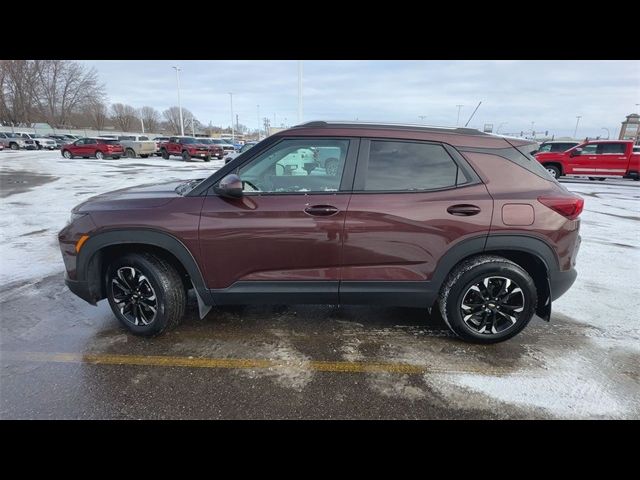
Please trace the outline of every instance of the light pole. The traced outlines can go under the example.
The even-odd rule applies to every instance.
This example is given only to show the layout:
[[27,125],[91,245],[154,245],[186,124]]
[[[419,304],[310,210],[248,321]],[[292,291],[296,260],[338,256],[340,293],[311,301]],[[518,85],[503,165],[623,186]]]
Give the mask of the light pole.
[[577,138],[577,132],[579,123],[581,116],[576,116],[577,122],[576,121],[576,126],[575,128],[573,137],[574,139]]
[[257,122],[258,120],[257,126],[258,124],[257,140],[260,141],[261,132],[260,117],[260,106],[258,103],[257,108]]
[[456,105],[456,106],[458,109],[457,117],[456,126],[459,126],[459,121],[461,110],[461,108],[464,106],[462,105]]
[[179,116],[180,120],[181,136],[184,136],[184,129],[183,116],[181,104],[180,92],[179,71],[181,71],[181,68],[177,66],[173,66],[172,69],[173,67],[176,71],[177,89],[178,94],[178,98]]
[[509,123],[507,122],[503,122],[499,124],[497,130],[496,129],[496,134],[498,134],[500,130],[503,125],[507,125]]
[[233,93],[229,91],[230,99],[231,121],[232,137],[232,143],[235,144],[235,134],[234,123],[233,104]]
[[298,115],[297,122],[298,124],[302,123],[303,112],[302,95],[302,75],[303,69],[302,62],[300,59],[298,62],[298,112],[297,117]]
[[611,139],[610,138],[610,134],[609,129],[605,127],[602,127],[600,128],[607,131],[607,140]]

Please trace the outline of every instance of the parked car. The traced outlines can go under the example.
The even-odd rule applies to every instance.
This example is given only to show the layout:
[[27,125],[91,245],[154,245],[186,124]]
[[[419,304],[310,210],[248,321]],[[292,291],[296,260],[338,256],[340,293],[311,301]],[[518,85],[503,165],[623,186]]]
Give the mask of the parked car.
[[633,149],[634,154],[640,153],[640,145],[635,145],[634,144]]
[[[58,235],[70,290],[93,305],[106,298],[115,316],[129,330],[137,335],[154,336],[176,325],[185,313],[188,289],[194,289],[201,317],[206,315],[212,305],[282,303],[399,305],[440,312],[448,327],[464,340],[490,344],[512,338],[526,326],[535,313],[548,322],[553,302],[575,282],[582,200],[559,183],[527,152],[527,141],[502,139],[473,129],[349,123],[310,122],[274,134],[205,179],[169,182],[124,189],[94,197],[72,209],[70,222]],[[339,151],[336,175],[311,170],[305,175],[289,175],[281,162],[294,152],[328,147]]]
[[563,152],[567,150],[580,144],[580,142],[576,141],[546,141],[541,143],[539,148],[532,154],[551,152]]
[[3,143],[0,142],[0,151],[3,151],[4,149],[4,147]]
[[116,139],[123,147],[126,157],[131,158],[135,158],[139,156],[142,158],[146,158],[155,153],[156,149],[156,145],[155,141],[151,141],[147,136],[141,135],[130,135],[128,136],[118,136]]
[[55,140],[45,137],[47,136],[42,136],[34,134],[23,132],[16,132],[16,135],[18,135],[25,139],[34,140],[37,149],[46,149],[53,150],[56,148],[56,144]]
[[225,156],[236,151],[232,143],[224,139],[212,138],[211,140],[213,144],[218,145],[222,147],[224,151],[224,155],[222,156]]
[[30,150],[34,150],[38,148],[34,140],[23,136],[17,133],[9,132],[0,132],[0,139],[5,147],[14,150],[23,149]]
[[640,155],[633,152],[633,140],[594,140],[592,141],[584,142],[563,152],[536,153],[535,157],[555,179],[561,176],[587,176],[591,179],[603,179],[611,177],[631,178],[635,180],[640,180]]
[[59,148],[69,143],[71,143],[70,139],[63,135],[55,134],[51,134],[53,135],[48,135],[48,138],[53,139],[56,143],[56,147]]
[[210,156],[219,159],[223,158],[224,154],[224,150],[222,146],[218,144],[213,142],[211,138],[197,137],[197,141],[207,146]]
[[163,137],[156,137],[152,140],[156,143],[156,148],[155,155],[157,156],[161,156],[161,150],[160,148],[161,144],[166,142],[170,139],[167,137],[161,136]]
[[162,157],[167,160],[172,156],[181,156],[184,161],[188,161],[192,158],[200,158],[209,163],[211,156],[209,146],[203,143],[198,139],[194,137],[180,136],[171,136],[167,142],[161,144],[160,148]]
[[124,155],[124,150],[117,140],[113,139],[97,138],[82,138],[62,147],[61,152],[62,156],[68,159],[79,157],[87,158],[94,157],[98,159],[109,158],[117,159]]
[[247,151],[257,144],[259,142],[247,142],[237,151],[231,152],[226,155],[225,158],[225,164],[229,162],[241,154]]

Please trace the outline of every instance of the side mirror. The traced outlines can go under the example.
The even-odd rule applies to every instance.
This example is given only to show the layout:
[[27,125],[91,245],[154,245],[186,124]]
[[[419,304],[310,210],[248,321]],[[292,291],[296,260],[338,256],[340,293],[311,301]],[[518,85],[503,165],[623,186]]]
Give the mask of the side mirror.
[[242,181],[238,175],[234,174],[230,174],[225,176],[214,189],[217,194],[223,197],[230,198],[241,198],[243,195],[243,188]]
[[574,157],[580,155],[582,151],[582,148],[576,148],[570,152],[570,157]]

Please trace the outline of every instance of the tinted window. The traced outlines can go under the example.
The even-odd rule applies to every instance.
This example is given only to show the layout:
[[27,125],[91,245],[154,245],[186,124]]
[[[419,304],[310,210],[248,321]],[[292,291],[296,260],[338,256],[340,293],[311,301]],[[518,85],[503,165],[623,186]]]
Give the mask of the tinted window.
[[94,139],[90,139],[88,138],[83,142],[87,145],[95,144],[98,142]]
[[603,143],[598,145],[597,154],[626,154],[626,145],[622,143]]
[[595,155],[596,153],[597,148],[598,144],[590,144],[583,146],[580,154],[581,155]]
[[[245,192],[292,193],[305,192],[334,192],[339,190],[341,180],[349,144],[349,140],[314,139],[296,140],[291,139],[281,141],[240,168],[238,173],[243,181]],[[329,172],[317,161],[315,153],[319,147],[331,147],[337,150],[337,166],[333,166]]]
[[103,144],[114,145],[118,144],[119,140],[112,140],[106,139],[108,140],[99,140],[99,143]]
[[405,142],[383,141],[371,141],[364,189],[368,191],[405,191],[426,190],[451,187],[455,186],[458,169],[456,164],[443,147],[439,145]]
[[150,139],[146,136],[141,136],[137,138],[139,139],[137,140],[142,141],[147,141]]
[[179,143],[184,144],[191,144],[200,143],[194,138],[181,138],[180,140],[179,138]]

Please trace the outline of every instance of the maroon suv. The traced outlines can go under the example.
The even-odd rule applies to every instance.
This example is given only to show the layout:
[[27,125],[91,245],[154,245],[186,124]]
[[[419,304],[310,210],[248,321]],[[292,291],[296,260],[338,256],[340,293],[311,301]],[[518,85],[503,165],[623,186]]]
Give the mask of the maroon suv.
[[[583,199],[567,191],[527,152],[528,141],[511,140],[463,128],[429,128],[416,126],[311,122],[272,135],[204,179],[140,186],[99,195],[73,209],[70,223],[59,234],[68,287],[92,305],[106,297],[116,317],[133,333],[151,336],[177,324],[184,314],[187,289],[194,289],[202,317],[215,305],[262,303],[295,304],[379,304],[438,309],[452,331],[466,340],[485,343],[504,341],[521,331],[535,314],[549,321],[552,302],[573,285]],[[338,161],[337,168],[325,169],[306,151],[327,148]]]

